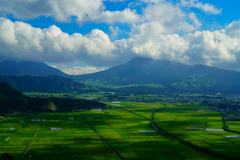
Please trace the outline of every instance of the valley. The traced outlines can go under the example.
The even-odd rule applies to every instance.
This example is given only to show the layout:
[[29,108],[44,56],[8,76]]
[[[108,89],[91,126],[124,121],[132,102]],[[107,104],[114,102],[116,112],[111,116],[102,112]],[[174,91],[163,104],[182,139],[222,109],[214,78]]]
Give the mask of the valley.
[[[53,160],[66,159],[98,160],[123,159],[161,159],[165,160],[172,159],[192,160],[207,159],[211,160],[224,159],[238,159],[240,143],[240,99],[237,80],[239,75],[234,72],[201,66],[191,66],[175,63],[141,58],[137,58],[121,66],[117,66],[105,71],[82,76],[56,75],[50,75],[46,73],[42,75],[0,75],[0,82],[1,117],[0,124],[0,155],[9,157],[16,160],[47,159]],[[56,70],[52,70],[57,73],[61,73]],[[145,71],[149,69],[152,73]],[[35,66],[39,64],[31,63]],[[24,73],[28,73],[25,68]],[[228,80],[223,79],[228,76]],[[33,69],[32,73],[36,73]]]
[[240,160],[240,17],[240,1],[179,0],[30,0],[0,0],[0,160]]

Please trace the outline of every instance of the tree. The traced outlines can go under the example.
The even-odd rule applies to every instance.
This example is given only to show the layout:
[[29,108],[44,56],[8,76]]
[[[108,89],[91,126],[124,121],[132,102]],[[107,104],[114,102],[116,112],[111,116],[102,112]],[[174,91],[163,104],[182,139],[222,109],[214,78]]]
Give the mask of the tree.
[[0,159],[3,160],[14,160],[13,156],[9,156],[9,154],[5,153],[1,155]]

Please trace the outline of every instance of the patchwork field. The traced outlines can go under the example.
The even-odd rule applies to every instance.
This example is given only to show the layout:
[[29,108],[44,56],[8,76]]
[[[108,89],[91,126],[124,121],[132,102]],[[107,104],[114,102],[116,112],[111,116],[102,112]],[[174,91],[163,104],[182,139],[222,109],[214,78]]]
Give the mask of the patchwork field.
[[[240,157],[238,152],[240,143],[240,139],[232,139],[225,137],[237,134],[220,130],[223,128],[222,115],[210,108],[196,104],[187,105],[179,104],[153,103],[122,102],[117,105],[114,103],[107,103],[113,107],[103,110],[61,113],[27,113],[18,114],[13,117],[9,117],[0,121],[0,154],[7,153],[17,159],[55,159],[59,160],[74,159],[87,159],[91,160],[98,159],[177,159],[183,159],[188,160],[193,159],[197,160],[202,159],[224,159],[223,155],[235,158]],[[155,123],[157,128],[153,127]],[[240,127],[237,125],[236,130]]]
[[223,124],[222,117],[221,113],[215,111],[210,109],[205,106],[197,105],[183,105],[175,104],[159,112],[156,112],[154,118],[158,127],[179,139],[187,141],[204,149],[214,153],[214,152],[219,153],[223,155],[237,158],[240,156],[239,152],[240,144],[240,138],[232,139],[226,137],[236,136],[240,136],[240,134],[230,132],[223,130]]

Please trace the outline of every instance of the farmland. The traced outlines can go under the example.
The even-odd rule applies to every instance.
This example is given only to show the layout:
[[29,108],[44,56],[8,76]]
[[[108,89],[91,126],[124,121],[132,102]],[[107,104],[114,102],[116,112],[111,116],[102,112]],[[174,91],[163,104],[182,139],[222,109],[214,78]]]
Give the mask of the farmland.
[[[212,108],[198,104],[186,104],[154,103],[128,102],[115,103],[107,102],[111,108],[100,110],[93,110],[77,112],[65,112],[59,113],[55,112],[47,113],[19,113],[12,117],[5,118],[0,121],[0,154],[8,153],[16,159],[24,159],[28,160],[33,159],[65,159],[125,159],[184,159],[188,160],[195,159],[209,159],[213,160],[218,159],[236,159],[240,156],[238,152],[240,143],[240,138],[232,139],[225,136],[235,136],[240,134],[222,130],[224,126],[221,113],[215,112]],[[239,131],[240,126],[228,121],[227,123],[232,130]]]

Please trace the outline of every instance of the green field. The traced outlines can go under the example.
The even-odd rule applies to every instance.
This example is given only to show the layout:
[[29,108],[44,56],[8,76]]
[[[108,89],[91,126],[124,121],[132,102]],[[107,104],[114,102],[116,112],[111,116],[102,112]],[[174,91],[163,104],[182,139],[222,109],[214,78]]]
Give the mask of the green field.
[[[124,102],[118,104],[109,102],[107,104],[112,106],[112,108],[100,111],[89,111],[61,113],[20,113],[13,117],[9,117],[0,121],[0,154],[7,153],[17,159],[21,159],[24,155],[24,159],[54,159],[58,160],[73,159],[87,159],[91,160],[98,159],[134,159],[173,159],[196,160],[211,159],[211,160],[228,158],[235,159],[240,156],[238,152],[240,143],[240,139],[230,139],[225,136],[235,135],[237,133],[217,131],[207,131],[206,129],[223,129],[222,115],[211,108],[197,104],[178,104],[156,103]],[[235,129],[239,131],[240,125],[234,125]],[[156,125],[160,131],[153,127],[152,120]],[[52,131],[51,128],[61,129]],[[9,128],[15,129],[9,132]]]

